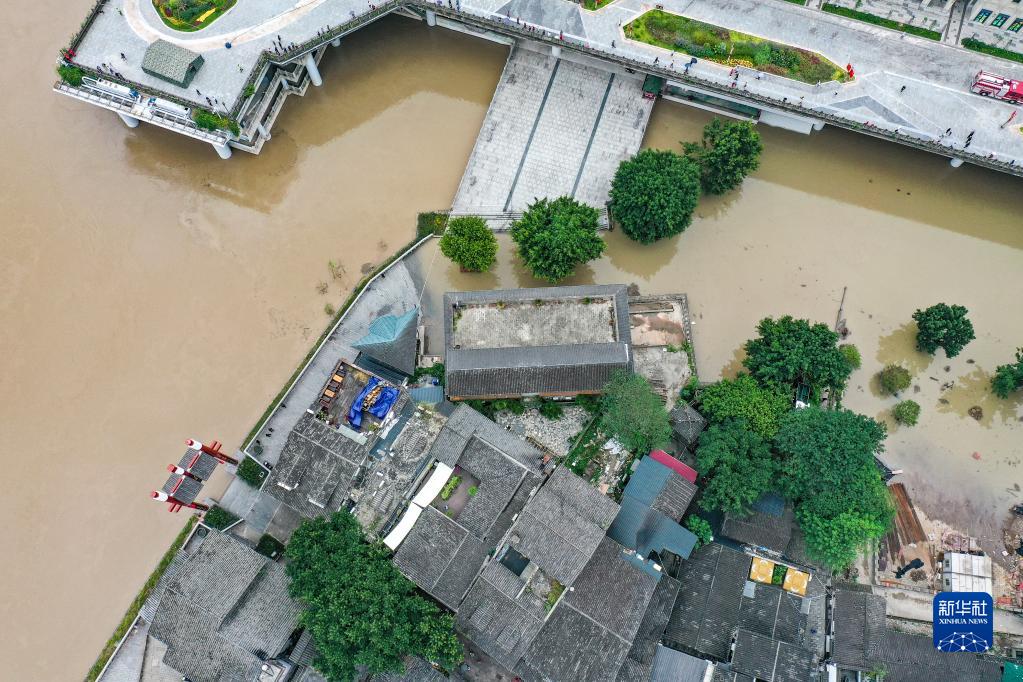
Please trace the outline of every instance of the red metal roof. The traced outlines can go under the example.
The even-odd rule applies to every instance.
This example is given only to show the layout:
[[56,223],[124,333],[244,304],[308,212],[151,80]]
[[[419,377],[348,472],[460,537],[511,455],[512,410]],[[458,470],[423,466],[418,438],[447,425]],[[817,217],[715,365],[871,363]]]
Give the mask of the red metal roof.
[[650,453],[650,457],[661,464],[668,467],[691,482],[695,484],[698,472],[662,450],[655,450]]

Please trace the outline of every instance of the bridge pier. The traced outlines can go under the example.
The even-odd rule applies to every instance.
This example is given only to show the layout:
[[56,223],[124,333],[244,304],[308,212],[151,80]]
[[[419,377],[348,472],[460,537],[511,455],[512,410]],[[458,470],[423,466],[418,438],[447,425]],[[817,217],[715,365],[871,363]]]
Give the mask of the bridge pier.
[[339,36],[331,41],[330,45],[335,48],[340,47],[341,43],[341,40]]
[[229,144],[225,142],[226,143],[220,144],[212,144],[219,157],[222,159],[228,159],[232,157],[232,152]]
[[436,13],[432,10],[427,9],[425,13],[425,17],[427,25],[431,27],[436,26],[437,21],[436,17]]
[[126,126],[130,128],[134,128],[138,127],[139,123],[139,119],[124,113],[117,112],[118,117],[124,122]]
[[560,59],[561,55],[561,46],[557,45],[551,45],[551,52],[552,56],[556,59]]
[[270,133],[266,128],[262,122],[257,124],[257,129],[262,137],[268,141],[273,138]]
[[322,79],[316,63],[315,58],[311,51],[304,56],[304,64],[310,77],[312,84],[317,87],[322,86]]
[[952,157],[950,160],[950,164],[953,168],[957,168],[961,166],[964,162],[961,158]]

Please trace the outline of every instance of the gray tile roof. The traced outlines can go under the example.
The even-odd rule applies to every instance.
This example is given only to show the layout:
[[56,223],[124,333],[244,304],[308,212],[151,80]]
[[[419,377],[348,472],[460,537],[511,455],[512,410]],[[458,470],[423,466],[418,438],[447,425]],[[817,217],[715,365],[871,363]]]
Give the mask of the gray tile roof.
[[545,624],[540,635],[534,638],[524,657],[525,669],[535,671],[533,678],[552,681],[583,680],[589,682],[614,682],[627,656],[630,645],[611,632],[588,618],[580,611],[562,604],[556,607]]
[[722,525],[721,534],[738,542],[758,547],[762,547],[781,553],[787,549],[795,522],[791,507],[786,506],[780,516],[753,509],[748,516],[726,513]]
[[339,509],[347,498],[355,477],[376,441],[376,437],[369,433],[366,444],[360,444],[306,412],[289,434],[277,465],[273,469],[266,490],[274,497],[304,516],[325,516]]
[[446,675],[433,668],[429,663],[422,658],[407,656],[404,660],[405,668],[402,672],[373,675],[369,678],[372,682],[442,682],[449,679]]
[[657,646],[650,676],[648,682],[704,682],[706,671],[710,663],[707,661],[664,646]]
[[656,651],[663,636],[680,586],[679,581],[662,574],[647,605],[637,633],[634,637],[626,662],[634,673],[641,673],[645,682],[649,679]]
[[526,505],[512,529],[509,537],[511,546],[538,564],[545,573],[565,585],[572,584],[604,537],[618,510],[618,505],[565,467],[556,468],[549,479]]
[[199,54],[164,40],[159,39],[149,45],[145,52],[141,68],[146,73],[186,89],[195,75],[204,63],[204,58]]
[[732,660],[732,667],[735,671],[747,674],[765,682],[813,682],[817,666],[812,653],[798,646],[745,630],[740,629],[737,634]]
[[943,680],[954,680],[958,682],[996,682],[1001,679],[1000,663],[998,659],[983,654],[961,653],[949,654],[937,651],[933,646],[932,637],[905,633],[889,629],[885,630],[871,648],[870,655],[871,661],[884,667],[887,672],[884,682],[911,682]]
[[300,607],[287,596],[287,579],[282,566],[270,561],[234,537],[211,531],[193,551],[180,561],[156,606],[149,634],[167,646],[163,662],[195,682],[234,682],[254,679],[263,658],[276,656],[285,648],[295,628]]
[[706,419],[687,403],[683,402],[670,411],[670,419],[674,433],[685,447],[693,447],[698,441],[700,435],[707,425]]
[[885,619],[886,607],[884,598],[866,591],[846,589],[835,589],[832,617],[834,628],[834,641],[832,659],[841,666],[865,670],[871,668],[868,659],[868,651],[874,642],[878,641],[885,628]]
[[[460,398],[488,398],[537,394],[569,394],[600,391],[617,369],[631,370],[631,330],[628,317],[628,297],[625,285],[586,286],[483,291],[479,292],[449,292],[444,295],[446,389],[449,396]],[[607,343],[584,343],[493,348],[454,348],[452,343],[455,306],[515,301],[548,300],[607,296],[615,301],[615,341]],[[537,308],[538,321],[544,314],[542,306]]]
[[523,586],[521,580],[497,561],[491,561],[475,582],[459,608],[456,617],[457,628],[486,653],[510,670],[514,668],[542,627],[546,613],[543,601],[528,589],[519,597],[510,593],[516,580]]

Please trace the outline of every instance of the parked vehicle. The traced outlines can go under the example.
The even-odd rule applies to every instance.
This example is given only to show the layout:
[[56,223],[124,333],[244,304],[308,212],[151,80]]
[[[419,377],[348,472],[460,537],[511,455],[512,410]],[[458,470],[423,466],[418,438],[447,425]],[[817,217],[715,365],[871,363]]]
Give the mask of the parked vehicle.
[[1012,79],[985,71],[980,71],[975,77],[971,88],[972,92],[985,96],[992,97],[1016,104],[1023,104],[1023,81]]

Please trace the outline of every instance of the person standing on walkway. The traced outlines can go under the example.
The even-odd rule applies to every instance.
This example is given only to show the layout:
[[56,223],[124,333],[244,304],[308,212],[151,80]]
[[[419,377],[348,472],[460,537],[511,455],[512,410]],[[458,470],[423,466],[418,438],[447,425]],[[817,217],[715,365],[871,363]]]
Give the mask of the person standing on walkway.
[[902,85],[899,92],[901,94],[905,91],[907,86],[906,85]]

